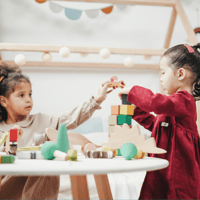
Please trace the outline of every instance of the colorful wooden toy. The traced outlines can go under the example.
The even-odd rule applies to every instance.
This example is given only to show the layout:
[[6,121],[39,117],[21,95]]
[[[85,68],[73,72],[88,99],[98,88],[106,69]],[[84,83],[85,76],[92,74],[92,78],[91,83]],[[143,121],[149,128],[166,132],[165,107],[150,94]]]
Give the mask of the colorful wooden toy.
[[137,153],[135,157],[133,158],[136,159],[140,159],[142,156],[142,150],[139,148],[137,148]]
[[104,147],[103,146],[102,151],[112,151],[113,153],[113,157],[117,156],[118,154],[118,150],[116,149],[113,150],[111,147]]
[[95,151],[96,149],[96,145],[92,143],[87,143],[83,148],[82,146],[81,151],[84,155],[85,153],[85,151]]
[[135,145],[132,143],[125,143],[125,145],[124,143],[120,149],[121,154],[126,160],[130,160],[135,157],[137,153],[137,149]]
[[113,158],[114,154],[113,155],[113,151],[86,151],[85,153],[85,157],[88,158],[106,158],[110,159]]
[[114,76],[110,78],[110,85],[107,87],[113,87],[113,89],[115,89],[119,87],[124,88],[125,84],[124,81],[118,81],[118,77],[116,76]]
[[67,153],[68,157],[68,160],[73,161],[77,161],[77,151],[73,149],[69,149]]
[[50,141],[48,141],[44,143],[41,148],[41,153],[44,158],[48,160],[52,160],[56,158],[55,157],[60,159],[64,161],[68,160],[68,157],[66,153],[58,150],[58,146],[54,143]]
[[117,119],[118,121],[118,115],[110,115],[109,118],[109,125],[117,125],[118,123]]
[[12,155],[8,155],[4,156],[0,155],[0,164],[3,163],[13,163],[15,161],[15,157]]
[[118,125],[122,125],[126,123],[126,124],[131,125],[132,125],[132,116],[128,115],[118,115]]
[[122,99],[122,104],[125,105],[132,105],[132,103],[128,101],[127,100],[128,94],[123,94],[121,95]]
[[143,151],[141,152],[159,154],[166,153],[166,150],[156,147],[155,139],[152,136],[151,138],[147,140],[147,138],[146,134],[143,134],[141,135],[139,126],[137,124],[131,128],[126,124],[123,124],[122,127],[118,125],[115,125],[115,132],[110,135],[110,137],[108,137],[108,142],[104,143],[101,144],[104,146],[108,146],[114,149],[120,149],[123,144],[129,142],[133,143],[136,147],[141,149]]
[[111,108],[111,115],[119,115],[120,113],[120,105],[112,105]]
[[120,115],[131,115],[131,117],[134,113],[134,105],[120,105]]
[[67,153],[68,150],[70,149],[68,137],[66,125],[64,124],[60,124],[57,137],[56,142],[56,144],[58,148],[57,150]]

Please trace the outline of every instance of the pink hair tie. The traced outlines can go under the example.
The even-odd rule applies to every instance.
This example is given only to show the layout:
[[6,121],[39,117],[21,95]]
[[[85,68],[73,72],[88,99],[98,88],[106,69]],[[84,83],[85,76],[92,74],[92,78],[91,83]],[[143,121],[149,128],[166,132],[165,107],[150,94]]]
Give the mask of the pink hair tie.
[[191,46],[187,45],[183,45],[188,49],[189,53],[194,53],[194,50]]

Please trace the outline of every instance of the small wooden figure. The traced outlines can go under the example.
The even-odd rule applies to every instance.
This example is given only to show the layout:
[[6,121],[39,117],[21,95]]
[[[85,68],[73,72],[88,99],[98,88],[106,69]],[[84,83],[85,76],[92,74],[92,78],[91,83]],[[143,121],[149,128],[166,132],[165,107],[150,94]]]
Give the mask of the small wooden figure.
[[21,139],[23,133],[22,129],[19,125],[15,125],[13,129],[10,129],[9,133],[9,137],[6,138],[6,154],[8,155],[13,154],[11,155],[16,155],[17,147],[18,149],[18,144]]
[[110,78],[110,85],[107,87],[113,87],[113,89],[115,89],[119,87],[124,88],[125,84],[124,81],[118,81],[118,77],[116,76],[114,76]]
[[9,141],[10,153],[14,155],[16,155],[16,153],[18,146],[18,129],[10,129],[9,137]]

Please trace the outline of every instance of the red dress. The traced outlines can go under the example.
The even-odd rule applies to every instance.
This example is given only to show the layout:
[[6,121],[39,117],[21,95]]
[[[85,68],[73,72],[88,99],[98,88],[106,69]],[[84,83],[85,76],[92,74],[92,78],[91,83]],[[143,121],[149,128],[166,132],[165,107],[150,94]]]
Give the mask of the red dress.
[[[200,138],[197,130],[196,119],[196,105],[193,96],[186,91],[183,90],[168,96],[157,93],[155,95],[151,90],[138,86],[134,86],[129,92],[127,100],[137,106],[134,112],[134,116],[132,118],[147,129],[152,132],[151,136],[155,138],[157,147],[167,150],[167,154],[150,154],[151,157],[163,158],[169,160],[169,165],[167,168],[160,170],[148,172],[144,181],[141,191],[139,199],[200,199]],[[150,114],[150,112],[155,112],[157,116]]]

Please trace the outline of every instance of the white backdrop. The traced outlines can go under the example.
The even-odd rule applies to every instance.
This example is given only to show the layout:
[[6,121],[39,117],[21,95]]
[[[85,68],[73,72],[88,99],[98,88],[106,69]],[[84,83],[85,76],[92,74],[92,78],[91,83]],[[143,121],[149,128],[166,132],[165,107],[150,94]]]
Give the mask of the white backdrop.
[[[79,46],[113,47],[134,48],[163,48],[164,43],[171,14],[171,8],[164,7],[142,6],[128,6],[122,10],[114,6],[112,13],[106,15],[101,11],[96,19],[89,18],[84,12],[79,20],[75,21],[70,20],[64,15],[64,11],[60,13],[53,13],[49,7],[49,2],[39,4],[32,0],[0,0],[0,42],[9,43],[40,44]],[[34,106],[31,114],[40,112],[48,114],[54,114],[70,110],[84,101],[88,100],[92,95],[96,95],[100,84],[110,79],[111,76],[116,75],[120,80],[124,80],[127,86],[137,84],[149,88],[154,92],[159,92],[159,78],[158,71],[150,70],[135,70],[127,69],[123,70],[119,69],[99,69],[95,68],[91,69],[87,68],[83,69],[63,68],[30,67],[25,69],[23,66],[23,72],[29,76],[32,83]],[[103,59],[98,55],[90,55],[86,58],[82,58],[79,54],[72,54],[67,58],[62,58],[54,52],[52,61],[81,62],[99,62],[122,63],[126,56],[118,55],[112,55],[107,60]],[[101,117],[104,125],[104,130],[108,131],[108,117],[110,114],[110,105],[122,104],[117,95],[119,89],[109,94],[107,99],[102,105],[102,109],[95,112],[94,117]],[[178,16],[176,23],[171,44],[171,46],[181,43],[188,43],[187,36]],[[194,6],[186,5],[185,8],[186,13],[193,28],[198,27],[197,13]],[[42,61],[42,53],[28,52],[23,52],[27,60]],[[159,57],[154,57],[148,61],[144,60],[142,56],[132,56],[136,63],[159,63]],[[2,60],[12,60],[20,52],[2,52]]]

